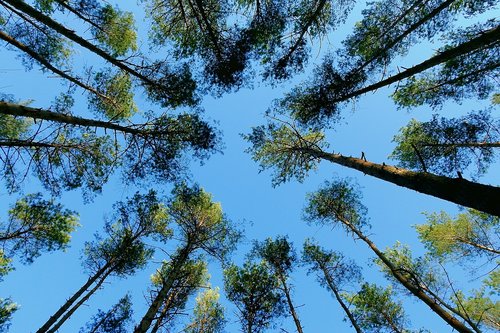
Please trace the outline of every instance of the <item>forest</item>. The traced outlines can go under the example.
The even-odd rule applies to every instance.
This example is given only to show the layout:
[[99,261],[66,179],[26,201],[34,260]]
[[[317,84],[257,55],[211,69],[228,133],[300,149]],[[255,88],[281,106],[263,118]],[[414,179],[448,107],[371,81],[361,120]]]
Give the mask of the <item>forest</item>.
[[0,332],[141,333],[380,332],[409,333],[446,332],[475,333],[500,331],[500,115],[500,9],[494,0],[135,0],[0,0],[0,256]]

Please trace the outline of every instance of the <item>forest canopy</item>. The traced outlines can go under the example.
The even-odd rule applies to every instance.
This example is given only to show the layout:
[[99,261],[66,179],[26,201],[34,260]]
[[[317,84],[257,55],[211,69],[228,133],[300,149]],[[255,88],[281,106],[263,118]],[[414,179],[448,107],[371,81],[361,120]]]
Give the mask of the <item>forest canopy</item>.
[[0,283],[5,286],[0,297],[0,332],[191,332],[320,332],[332,329],[360,332],[478,332],[499,330],[500,198],[498,152],[500,148],[499,88],[500,66],[500,30],[496,0],[379,0],[368,2],[320,0],[143,0],[133,3],[95,0],[0,0],[1,75],[0,94],[0,175],[2,183],[0,225]]

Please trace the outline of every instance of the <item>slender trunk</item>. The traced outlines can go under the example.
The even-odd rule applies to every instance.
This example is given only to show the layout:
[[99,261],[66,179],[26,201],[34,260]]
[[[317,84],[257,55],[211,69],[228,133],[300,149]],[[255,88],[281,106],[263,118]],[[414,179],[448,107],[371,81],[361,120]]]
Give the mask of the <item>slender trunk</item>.
[[12,6],[30,16],[49,27],[76,43],[101,57],[110,63],[136,77],[149,85],[159,86],[159,84],[126,65],[105,51],[101,49],[75,33],[74,31],[67,28],[31,6],[21,0],[1,0],[4,2],[8,3]]
[[7,140],[9,141],[0,140],[0,147],[14,147],[21,148],[19,147],[38,148],[43,148],[66,149],[84,149],[83,145],[67,144],[63,144],[49,143],[32,141],[22,140]]
[[318,149],[306,148],[294,148],[312,156],[325,160],[350,168],[355,169],[369,175],[395,184],[404,187],[461,205],[479,210],[495,216],[500,216],[500,206],[497,199],[500,198],[500,187],[471,182],[461,178],[452,178],[421,172],[416,172],[384,164],[378,164],[366,161],[363,159],[348,157],[338,154],[324,152]]
[[299,319],[298,315],[296,312],[291,298],[290,291],[288,288],[285,278],[281,272],[278,273],[279,279],[283,287],[283,290],[285,294],[289,309],[297,329],[297,333],[303,333],[302,326]]
[[28,55],[38,62],[43,66],[52,72],[82,88],[94,94],[103,99],[113,102],[111,98],[99,92],[92,87],[83,83],[83,82],[76,78],[68,74],[64,71],[59,69],[54,66],[47,60],[39,55],[38,53],[22,43],[18,41],[9,35],[2,31],[0,31],[0,38]]
[[[78,117],[50,111],[44,109],[36,108],[0,101],[0,114],[5,114],[15,116],[26,117],[36,119],[52,121],[60,123],[80,126],[89,127],[95,127],[112,130],[135,135],[146,135],[155,134],[155,132],[140,129],[136,128],[142,125],[136,125],[135,127],[129,126],[122,126],[115,123]],[[167,134],[166,130],[163,134]]]
[[452,4],[456,0],[447,0],[442,3],[427,15],[422,18],[409,27],[409,28],[384,47],[383,49],[379,51],[377,55],[364,62],[362,65],[356,68],[355,72],[359,72],[378,58],[382,54],[386,52],[396,45],[396,44],[400,42],[405,38],[435,17],[441,12]]
[[407,78],[447,61],[461,56],[484,47],[492,47],[500,38],[500,26],[497,26],[468,41],[451,48],[446,49],[434,56],[420,63],[386,79],[344,95],[337,98],[334,98],[332,102],[342,102],[389,85]]
[[161,288],[152,302],[146,313],[142,318],[140,322],[134,330],[134,333],[146,333],[150,327],[154,319],[162,304],[167,297],[170,290],[178,277],[179,272],[182,266],[188,260],[190,255],[194,248],[189,240],[186,245],[179,251],[178,255],[175,256],[173,260],[173,269],[171,273],[163,283]]
[[325,278],[330,289],[334,294],[337,301],[340,305],[346,314],[352,325],[357,333],[363,333],[362,329],[358,325],[356,320],[346,304],[345,303],[338,291],[333,281],[333,279],[331,275],[330,275],[325,267],[321,267],[322,270],[324,274]]
[[54,333],[61,327],[64,322],[68,320],[75,311],[82,305],[98,290],[109,275],[111,274],[112,270],[109,270],[87,294],[77,303],[62,316],[60,320],[50,329],[46,332],[49,333]]
[[385,254],[378,249],[374,243],[370,240],[359,230],[342,216],[336,216],[340,221],[360,239],[366,243],[376,255],[388,268],[393,276],[397,280],[411,293],[430,307],[433,312],[434,312],[444,320],[451,326],[459,332],[466,333],[481,332],[474,326],[474,331],[469,328],[443,308],[436,300],[432,298],[419,287],[410,281],[409,278],[402,273],[400,268],[396,267],[385,255]]
[[173,298],[175,297],[175,294],[170,294],[170,295],[166,301],[159,316],[155,323],[155,324],[150,333],[157,333],[161,327],[163,323],[163,321],[166,317],[168,311],[173,302]]
[[53,324],[73,305],[81,295],[101,277],[108,270],[112,263],[107,263],[92,276],[88,280],[81,288],[60,307],[35,333],[46,333]]
[[461,238],[457,238],[457,241],[471,246],[482,250],[490,252],[496,255],[500,255],[500,251],[494,248],[489,247],[475,242],[470,241],[466,239]]

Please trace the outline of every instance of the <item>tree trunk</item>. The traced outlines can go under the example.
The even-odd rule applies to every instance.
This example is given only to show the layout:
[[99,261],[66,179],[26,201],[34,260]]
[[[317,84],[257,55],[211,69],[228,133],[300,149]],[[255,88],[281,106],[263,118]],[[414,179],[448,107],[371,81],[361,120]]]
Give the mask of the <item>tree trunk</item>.
[[500,216],[500,187],[471,182],[461,178],[451,178],[423,172],[416,172],[384,164],[378,164],[366,161],[363,159],[348,157],[338,154],[324,152],[318,149],[306,148],[294,148],[312,156],[332,162],[350,168],[355,169],[369,175],[395,184],[404,187],[461,205],[479,210],[495,216]]
[[328,285],[330,289],[334,294],[336,299],[346,314],[355,330],[358,333],[363,333],[363,332],[357,323],[357,322],[353,315],[344,301],[341,297],[333,281],[333,279],[328,272],[325,267],[320,266],[323,272]]
[[142,318],[140,323],[136,327],[134,330],[134,333],[146,333],[150,327],[154,319],[162,304],[165,300],[168,294],[176,280],[178,278],[178,274],[182,266],[188,260],[191,253],[194,249],[191,243],[188,241],[186,245],[179,251],[179,254],[174,257],[173,262],[173,266],[174,268],[171,274],[167,278],[167,279],[163,284],[160,290],[152,302],[146,313]]
[[77,126],[94,127],[118,131],[124,133],[135,135],[149,135],[156,133],[152,131],[143,130],[129,126],[122,126],[115,123],[84,118],[59,113],[50,111],[44,109],[36,108],[0,101],[0,114],[24,117],[51,121],[64,124],[68,124]]
[[50,329],[46,332],[49,333],[54,333],[61,327],[64,322],[68,320],[75,311],[84,303],[98,290],[109,275],[111,274],[112,270],[108,270],[100,279],[96,285],[76,304],[64,314],[60,320]]
[[82,88],[98,96],[103,99],[107,100],[113,103],[113,100],[109,97],[99,92],[92,87],[85,84],[78,79],[68,74],[64,71],[59,69],[54,66],[48,61],[42,57],[36,52],[27,46],[13,38],[9,35],[2,31],[0,31],[0,38],[28,55],[31,57],[43,66],[52,72]]
[[303,333],[302,327],[297,313],[296,312],[291,298],[290,291],[287,285],[286,280],[281,272],[278,273],[279,279],[283,287],[283,291],[284,291],[289,308],[291,314],[297,329],[297,333]]
[[420,144],[420,147],[458,147],[463,148],[461,147],[470,148],[500,148],[500,142],[468,142],[464,143],[438,143],[432,144],[428,143]]
[[334,98],[332,102],[342,102],[389,85],[407,78],[424,71],[430,68],[478,49],[483,47],[492,46],[492,44],[497,43],[500,38],[500,25],[488,31],[479,36],[459,45],[455,47],[446,49],[443,51],[419,64],[416,65],[401,72],[386,79],[344,95],[337,98]]
[[37,333],[46,333],[55,322],[69,309],[74,302],[76,302],[79,297],[96,281],[107,271],[112,264],[108,263],[100,269],[91,277],[88,280],[78,291],[63,304],[36,332]]
[[401,273],[401,270],[397,267],[386,257],[384,253],[379,250],[374,243],[369,240],[365,235],[347,220],[340,216],[336,216],[340,221],[360,239],[364,241],[384,264],[388,267],[392,275],[411,293],[429,306],[431,310],[437,314],[451,326],[459,332],[466,333],[481,332],[474,326],[474,331],[466,326],[459,320],[454,317],[439,304],[438,301],[432,298],[424,292],[421,288],[410,281],[405,275]]
[[159,86],[158,83],[141,74],[123,63],[105,51],[99,48],[78,35],[72,30],[65,27],[23,1],[21,0],[1,0],[7,3],[56,31],[67,38],[101,57],[110,63],[141,80],[145,83],[154,86]]

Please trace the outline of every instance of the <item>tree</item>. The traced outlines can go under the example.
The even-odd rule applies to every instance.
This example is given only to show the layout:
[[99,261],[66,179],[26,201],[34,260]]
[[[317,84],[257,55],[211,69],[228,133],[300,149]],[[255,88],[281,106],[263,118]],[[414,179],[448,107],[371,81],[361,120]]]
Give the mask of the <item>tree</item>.
[[8,330],[10,326],[11,317],[14,312],[18,309],[18,305],[9,299],[0,298],[0,332],[8,332]]
[[308,274],[315,274],[319,283],[330,290],[346,315],[350,323],[357,333],[362,333],[363,331],[356,317],[351,310],[348,302],[343,295],[342,288],[347,284],[360,281],[361,277],[360,268],[354,262],[346,260],[344,256],[340,253],[325,250],[318,245],[307,239],[303,245],[302,258],[303,263],[309,267]]
[[98,310],[98,313],[92,317],[92,320],[80,329],[79,333],[123,333],[127,332],[126,327],[128,326],[132,319],[133,310],[131,308],[132,304],[129,295],[126,295],[117,302],[109,311],[105,312]]
[[73,211],[66,209],[60,204],[55,203],[53,200],[44,200],[41,193],[28,195],[17,201],[9,212],[9,219],[7,224],[2,226],[0,233],[0,241],[3,245],[3,251],[7,249],[7,257],[3,256],[5,258],[19,256],[25,263],[32,263],[36,257],[40,256],[41,252],[48,251],[47,252],[66,249],[69,244],[71,238],[70,234],[79,226],[77,214]]
[[[429,290],[419,277],[418,271],[408,270],[403,266],[393,261],[391,257],[383,253],[361,230],[367,226],[368,222],[365,217],[366,213],[366,209],[360,201],[358,192],[346,181],[337,181],[330,183],[326,183],[324,187],[309,196],[308,200],[308,204],[305,209],[305,216],[307,221],[323,224],[330,223],[338,223],[342,225],[348,233],[360,239],[367,244],[377,257],[385,266],[390,275],[409,292],[419,299],[424,303],[447,323],[459,332],[469,332],[478,331],[477,326],[470,320],[461,314],[454,311],[450,305]],[[470,327],[464,324],[461,320],[465,320]]]
[[485,173],[489,165],[494,161],[495,151],[500,145],[500,125],[499,120],[492,117],[491,112],[485,111],[472,113],[460,118],[447,119],[436,115],[429,122],[420,122],[414,119],[399,131],[401,132],[394,139],[397,145],[390,157],[399,161],[399,166],[415,170],[428,171],[435,173],[447,175],[462,173],[475,161],[476,170],[474,174],[480,175]]
[[467,212],[459,214],[456,218],[450,217],[446,212],[427,214],[427,223],[415,226],[421,241],[432,255],[441,258],[446,258],[448,257],[462,259],[483,255],[495,258],[500,252],[498,241],[498,236],[499,218],[469,209]]
[[186,326],[185,331],[188,333],[216,333],[223,332],[226,321],[224,314],[224,308],[219,302],[219,288],[210,288],[199,294],[196,298],[196,304],[193,313],[191,323]]
[[384,164],[377,164],[366,160],[363,152],[361,158],[357,158],[344,156],[339,153],[327,153],[321,149],[327,146],[323,133],[316,131],[310,131],[303,134],[293,125],[286,123],[271,123],[266,126],[253,127],[252,133],[243,137],[253,145],[246,151],[252,154],[255,161],[259,162],[262,169],[275,169],[274,180],[274,185],[296,178],[301,182],[309,171],[315,169],[320,160],[325,160],[343,166],[354,169],[383,180],[468,207],[483,211],[493,215],[500,216],[500,211],[495,198],[500,195],[500,187],[486,185],[469,181],[462,178],[451,178],[424,172],[416,172]]
[[154,237],[164,242],[170,238],[172,232],[168,225],[168,216],[164,206],[159,203],[155,193],[151,192],[146,195],[137,194],[125,202],[118,202],[115,206],[116,214],[113,222],[108,221],[104,228],[108,237],[104,239],[96,234],[96,241],[86,243],[84,266],[91,276],[37,331],[38,333],[47,332],[54,332],[83,304],[95,293],[110,276],[123,277],[130,275],[144,267],[151,258],[154,251],[143,242],[145,237]]
[[298,333],[302,333],[303,331],[296,309],[292,301],[291,289],[292,287],[287,280],[289,280],[289,276],[293,270],[293,266],[297,263],[296,255],[292,244],[288,241],[286,237],[278,237],[274,240],[269,238],[262,243],[256,242],[253,249],[254,255],[264,261],[269,265],[272,274],[276,276],[279,282],[279,286],[285,297],[288,310],[294,321]]
[[393,300],[394,295],[390,287],[384,288],[379,287],[373,284],[364,283],[358,293],[344,296],[350,304],[354,307],[353,314],[360,326],[367,332],[409,332],[404,328],[407,322],[402,304]]
[[185,272],[185,268],[197,250],[201,250],[212,257],[222,261],[227,260],[227,255],[233,250],[240,235],[224,215],[220,204],[212,201],[212,196],[197,186],[189,187],[184,184],[179,184],[173,190],[172,197],[167,206],[171,220],[178,228],[180,244],[168,264],[168,274],[163,275],[161,286],[157,291],[152,299],[149,307],[134,331],[136,333],[149,331],[163,305],[176,284],[180,281]]
[[250,333],[257,333],[262,332],[272,324],[273,320],[283,315],[285,303],[281,292],[278,291],[279,281],[276,275],[270,273],[264,262],[256,263],[247,262],[241,268],[233,264],[224,270],[224,286],[227,298],[237,306],[238,310],[241,327],[243,332]]

